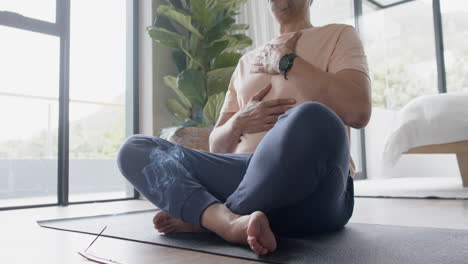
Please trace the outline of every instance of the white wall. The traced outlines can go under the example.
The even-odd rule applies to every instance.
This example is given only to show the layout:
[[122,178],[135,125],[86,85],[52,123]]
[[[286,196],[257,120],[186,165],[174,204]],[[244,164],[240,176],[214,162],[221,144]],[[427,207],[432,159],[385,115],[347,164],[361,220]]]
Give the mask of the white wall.
[[140,38],[139,43],[140,91],[140,133],[147,135],[159,135],[160,130],[165,127],[170,126],[173,117],[166,107],[166,102],[168,98],[175,98],[175,94],[167,87],[163,84],[163,75],[178,73],[171,57],[171,50],[156,43],[150,38],[145,28],[153,24],[156,7],[160,4],[161,0],[154,0],[152,1],[140,1],[140,11],[139,32]]

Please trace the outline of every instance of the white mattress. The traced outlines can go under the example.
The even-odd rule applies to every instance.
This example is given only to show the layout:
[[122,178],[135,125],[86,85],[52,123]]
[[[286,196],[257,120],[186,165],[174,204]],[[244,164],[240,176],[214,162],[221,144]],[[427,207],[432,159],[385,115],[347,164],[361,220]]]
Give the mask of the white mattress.
[[468,92],[461,92],[457,93],[451,93],[421,96],[411,101],[403,108],[398,113],[396,121],[392,126],[392,131],[387,138],[383,152],[383,162],[388,166],[394,166],[397,162],[402,154],[412,148],[426,145],[450,143],[459,141],[468,140]]

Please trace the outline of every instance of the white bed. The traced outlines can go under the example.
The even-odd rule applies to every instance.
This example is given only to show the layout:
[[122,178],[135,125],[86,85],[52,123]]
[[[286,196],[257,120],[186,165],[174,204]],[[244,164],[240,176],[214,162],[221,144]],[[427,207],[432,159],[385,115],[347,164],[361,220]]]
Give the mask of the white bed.
[[451,93],[421,96],[413,100],[398,112],[396,120],[392,124],[392,129],[386,140],[382,156],[384,162],[386,166],[394,166],[398,161],[402,154],[415,154],[452,153],[456,154],[458,164],[462,178],[463,186],[468,187],[468,92],[462,92],[460,93]]

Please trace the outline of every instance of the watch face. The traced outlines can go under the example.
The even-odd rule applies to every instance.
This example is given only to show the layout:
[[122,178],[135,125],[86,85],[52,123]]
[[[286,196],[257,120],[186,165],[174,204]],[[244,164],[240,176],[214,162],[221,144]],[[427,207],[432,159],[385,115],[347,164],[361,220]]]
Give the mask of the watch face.
[[280,60],[279,63],[279,67],[280,71],[284,72],[287,68],[289,64],[289,60],[288,60],[287,56],[283,56]]

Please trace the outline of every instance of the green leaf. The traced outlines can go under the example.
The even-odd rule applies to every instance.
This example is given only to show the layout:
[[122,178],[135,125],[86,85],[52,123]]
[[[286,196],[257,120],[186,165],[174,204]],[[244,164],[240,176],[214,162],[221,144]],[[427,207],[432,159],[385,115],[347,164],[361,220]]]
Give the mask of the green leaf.
[[190,2],[192,9],[192,15],[194,19],[204,26],[207,27],[212,23],[213,19],[213,14],[209,11],[211,11],[206,0],[191,0]]
[[189,44],[188,52],[195,58],[197,58],[197,61],[203,61],[203,60],[199,58],[201,57],[200,55],[202,51],[200,42],[202,42],[196,36],[192,35],[190,39]]
[[185,38],[183,36],[173,32],[167,30],[163,28],[159,28],[151,26],[147,28],[147,30],[151,38],[162,45],[172,48],[180,48],[182,44],[182,42]]
[[177,67],[178,71],[181,72],[187,68],[187,57],[183,51],[179,50],[174,50],[176,51],[173,51],[172,55]]
[[233,52],[244,49],[245,48],[251,45],[252,45],[252,39],[251,39],[247,36],[243,34],[235,34],[233,35],[227,35],[223,38],[228,40],[229,42],[228,47],[223,51],[226,52]]
[[222,68],[213,70],[209,72],[208,73],[208,94],[211,95],[227,91],[230,81],[230,80],[235,69],[235,67],[225,67],[227,68]]
[[218,9],[217,11],[221,10],[225,10],[226,12],[231,13],[239,9],[241,5],[245,3],[248,0],[217,0],[217,4],[216,8]]
[[177,86],[177,78],[175,76],[169,75],[167,75],[163,77],[164,84],[174,90],[174,89],[178,89]]
[[173,99],[168,99],[166,103],[166,105],[168,108],[179,120],[184,121],[185,119],[189,118],[190,114],[190,112],[181,105],[177,100]]
[[214,125],[218,119],[219,117],[220,111],[224,102],[225,96],[225,92],[220,92],[222,93],[215,94],[209,97],[207,102],[203,110],[205,118],[208,122],[209,124]]
[[177,86],[190,101],[193,106],[197,105],[202,109],[206,101],[206,96],[207,98],[206,92],[204,88],[204,81],[202,72],[198,70],[190,69],[186,69],[178,75],[177,80]]
[[186,56],[190,59],[189,62],[188,68],[194,69],[192,68],[194,68],[193,63],[195,63],[199,65],[201,68],[202,64],[201,62],[196,59],[198,58],[193,57],[190,53],[190,52],[185,49],[182,47],[181,46],[181,51],[183,51]]
[[229,31],[232,31],[245,30],[249,29],[249,25],[247,24],[234,24],[230,27]]
[[186,3],[185,0],[168,0],[169,3],[174,7],[178,9],[182,9],[181,10],[185,9],[184,4],[186,7]]
[[242,56],[242,54],[238,53],[224,53],[216,57],[212,65],[211,69],[215,69],[229,67],[234,67],[237,65],[239,60]]
[[247,0],[231,0],[229,1],[231,4],[230,9],[233,10],[237,10],[241,7],[240,6],[247,2]]
[[229,43],[229,41],[225,40],[221,41],[214,42],[213,45],[205,49],[205,53],[204,60],[209,62],[210,61],[214,58],[220,55],[227,47]]
[[192,107],[190,100],[189,100],[177,86],[177,79],[175,76],[167,75],[168,76],[164,76],[163,80],[165,84],[173,90],[179,98],[182,103],[186,108],[191,109]]
[[235,19],[231,17],[226,17],[223,19],[213,27],[207,31],[206,35],[206,39],[207,43],[210,43],[223,37],[230,28],[235,22]]
[[164,5],[162,5],[157,8],[156,12],[159,14],[166,16],[171,19],[173,20],[186,29],[194,34],[201,39],[204,39],[203,35],[201,35],[199,31],[192,25],[191,21],[191,17],[182,13],[178,11],[172,6]]
[[170,20],[170,19],[165,16],[163,16],[159,15],[161,16],[156,16],[156,18],[153,26],[157,28],[162,28],[168,30],[168,31],[177,32],[176,28],[173,26]]

